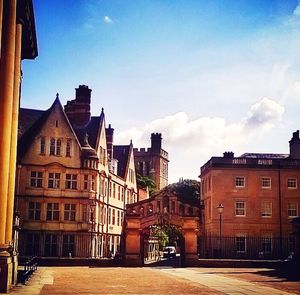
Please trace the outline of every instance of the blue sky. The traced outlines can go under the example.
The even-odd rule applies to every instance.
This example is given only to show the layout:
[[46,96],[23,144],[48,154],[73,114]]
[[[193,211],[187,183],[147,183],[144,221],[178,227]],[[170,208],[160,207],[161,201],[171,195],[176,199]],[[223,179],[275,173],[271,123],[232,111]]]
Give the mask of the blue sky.
[[299,55],[300,9],[296,0],[218,0],[87,0],[41,1],[35,0],[35,10],[39,55],[35,61],[23,61],[22,107],[46,109],[51,105],[57,91],[63,104],[74,97],[74,88],[81,84],[87,84],[92,90],[92,114],[100,114],[101,106],[105,108],[107,123],[114,125],[117,143],[127,144],[131,138],[136,147],[149,146],[150,132],[163,132],[164,148],[170,152],[170,182],[177,181],[179,177],[198,179],[200,167],[212,156],[221,155],[226,150],[233,150],[237,155],[247,152],[288,152],[288,142],[293,131],[300,128],[298,112],[300,100],[300,59]]

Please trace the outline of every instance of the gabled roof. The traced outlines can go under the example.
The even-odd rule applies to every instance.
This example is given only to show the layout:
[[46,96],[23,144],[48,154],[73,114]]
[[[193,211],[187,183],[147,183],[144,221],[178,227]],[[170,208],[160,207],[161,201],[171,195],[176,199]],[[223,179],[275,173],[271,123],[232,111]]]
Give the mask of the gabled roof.
[[66,119],[67,123],[74,134],[75,138],[77,139],[76,135],[64,111],[57,93],[56,98],[52,105],[48,110],[44,111],[29,109],[20,109],[19,114],[19,135],[20,133],[18,144],[18,158],[22,158],[25,154],[33,141],[35,137],[40,131],[43,127],[48,118],[55,106],[58,106],[61,110]]
[[130,159],[130,151],[131,145],[114,145],[113,148],[113,157],[118,160],[118,172],[117,170],[118,175],[124,179],[126,176],[126,170],[128,166],[128,163]]

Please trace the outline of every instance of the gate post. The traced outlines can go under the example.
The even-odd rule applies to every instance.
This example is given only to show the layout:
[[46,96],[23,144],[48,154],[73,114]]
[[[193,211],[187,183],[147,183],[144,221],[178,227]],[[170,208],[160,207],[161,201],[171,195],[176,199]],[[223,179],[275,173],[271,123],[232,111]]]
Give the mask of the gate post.
[[125,242],[125,265],[128,266],[142,266],[143,264],[143,258],[141,244],[141,223],[139,214],[132,214],[126,216],[126,228],[125,233],[126,231]]
[[184,265],[187,266],[198,266],[197,243],[197,235],[199,230],[198,227],[198,220],[200,219],[195,217],[191,218],[183,217],[184,221],[182,229],[185,245],[185,258]]

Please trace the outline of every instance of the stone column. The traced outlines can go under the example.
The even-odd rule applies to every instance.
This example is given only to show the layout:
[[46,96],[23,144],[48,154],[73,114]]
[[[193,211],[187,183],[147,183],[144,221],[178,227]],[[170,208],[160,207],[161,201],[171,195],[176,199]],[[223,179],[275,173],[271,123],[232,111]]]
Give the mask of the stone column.
[[184,265],[187,266],[196,266],[198,265],[197,244],[197,235],[199,230],[198,227],[198,218],[194,217],[190,218],[184,217],[184,223],[182,229],[183,234],[185,243],[185,260]]
[[8,246],[5,235],[6,233],[8,187],[10,167],[10,152],[12,108],[13,107],[14,75],[15,51],[16,19],[16,0],[4,0],[3,2],[0,0],[6,12],[3,16],[2,23],[2,28],[1,32],[2,36],[1,52],[0,75],[0,185],[0,252],[0,292],[8,292],[12,283],[12,276],[13,272],[12,259],[8,251]]
[[132,215],[128,216],[126,216],[126,227],[125,248],[125,265],[130,266],[142,266],[143,264],[143,257],[141,254],[141,235],[140,220],[140,216],[137,214]]
[[10,159],[8,191],[7,210],[6,235],[6,243],[11,243],[12,241],[13,210],[14,206],[15,177],[16,173],[16,166],[17,144],[18,123],[19,105],[20,86],[21,78],[21,53],[22,31],[22,24],[18,23],[16,27],[16,35],[15,58],[15,68],[14,73],[15,75],[14,80],[13,103],[12,117],[11,122],[12,122],[11,135],[11,142]]
[[10,166],[10,152],[11,130],[11,126],[13,99],[14,73],[15,51],[16,18],[16,0],[8,0],[4,2],[7,13],[3,15],[2,40],[0,74],[0,184],[1,182],[0,189],[0,245],[5,246],[5,237],[7,214],[7,206],[8,182]]
[[[22,24],[17,22],[16,30],[15,61],[14,80],[13,103],[12,117],[11,122],[12,122],[11,139],[10,160],[9,175],[8,192],[6,225],[5,242],[6,244],[13,245],[13,235],[12,237],[14,218],[14,201],[16,166],[17,144],[18,123],[19,105],[20,92],[21,74],[21,56],[22,34]],[[12,258],[12,284],[17,284],[18,261],[17,250],[14,246],[14,250],[11,254]],[[14,241],[16,244],[17,246],[17,241]],[[17,239],[17,235],[14,237]]]

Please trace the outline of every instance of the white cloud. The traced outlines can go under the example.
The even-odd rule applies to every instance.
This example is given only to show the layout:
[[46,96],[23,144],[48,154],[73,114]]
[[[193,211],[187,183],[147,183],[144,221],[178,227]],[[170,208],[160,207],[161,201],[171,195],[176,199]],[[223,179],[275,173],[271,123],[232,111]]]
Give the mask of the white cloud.
[[170,178],[172,182],[177,180],[179,177],[190,178],[197,178],[199,169],[211,156],[220,156],[225,150],[232,150],[241,153],[246,152],[242,149],[250,142],[261,136],[280,121],[284,112],[284,107],[273,100],[265,97],[258,102],[252,105],[247,115],[235,123],[229,123],[225,118],[217,117],[200,117],[192,120],[185,112],[180,112],[153,121],[141,128],[132,128],[116,135],[116,142],[121,143],[128,142],[131,138],[135,147],[146,147],[149,143],[150,134],[153,132],[161,132],[164,140],[163,147],[169,152],[170,160]]
[[260,128],[268,128],[272,127],[279,121],[280,121],[284,112],[284,107],[272,100],[266,97],[264,97],[261,101],[254,104],[251,108],[248,114],[248,116],[245,122],[248,127],[253,128],[259,127]]
[[298,4],[294,10],[293,13],[293,15],[298,16],[296,17],[300,16],[300,4]]
[[108,16],[104,16],[103,18],[103,22],[107,24],[113,24],[113,20]]

